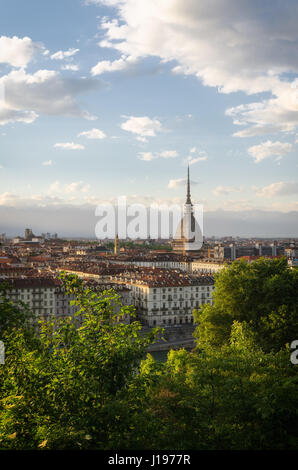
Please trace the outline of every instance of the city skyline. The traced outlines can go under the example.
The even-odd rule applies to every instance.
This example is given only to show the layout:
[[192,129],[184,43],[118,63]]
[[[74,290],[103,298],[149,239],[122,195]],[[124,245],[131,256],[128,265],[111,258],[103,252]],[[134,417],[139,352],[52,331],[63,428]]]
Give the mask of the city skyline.
[[142,0],[82,0],[43,2],[32,0],[23,3],[13,0],[0,7],[0,140],[1,144],[0,171],[1,184],[0,201],[1,231],[11,236],[20,234],[24,226],[32,227],[33,232],[57,232],[63,236],[93,236],[97,219],[94,214],[96,205],[126,195],[128,202],[184,204],[186,164],[191,166],[193,200],[204,205],[204,235],[234,236],[297,237],[297,127],[298,123],[297,74],[297,30],[298,6],[289,1],[259,5],[258,1],[246,2],[227,1],[224,10],[217,0],[211,3],[180,0],[148,3]]

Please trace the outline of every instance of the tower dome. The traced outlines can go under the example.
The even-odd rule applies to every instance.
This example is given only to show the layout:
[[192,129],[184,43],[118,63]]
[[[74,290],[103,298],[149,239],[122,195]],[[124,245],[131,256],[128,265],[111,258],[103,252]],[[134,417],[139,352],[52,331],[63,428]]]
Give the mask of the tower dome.
[[193,211],[193,206],[191,201],[190,188],[190,184],[189,167],[188,165],[187,188],[187,193],[186,202],[184,206],[184,213],[182,218],[176,230],[173,243],[173,248],[174,252],[187,253],[197,251],[202,247],[203,239],[203,235],[200,226],[195,217]]

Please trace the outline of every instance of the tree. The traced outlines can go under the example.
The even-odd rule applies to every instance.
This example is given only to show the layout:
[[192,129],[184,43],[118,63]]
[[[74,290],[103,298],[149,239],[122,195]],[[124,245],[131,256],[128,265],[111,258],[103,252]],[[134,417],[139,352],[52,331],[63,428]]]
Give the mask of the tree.
[[7,282],[3,281],[0,284],[0,339],[5,336],[5,334],[15,328],[24,328],[29,326],[33,318],[32,314],[24,302],[18,301],[14,303],[9,299],[8,294],[9,286]]
[[[156,363],[150,355],[141,365],[140,373],[136,379],[132,390],[130,407],[140,410],[137,416],[136,430],[142,447],[148,449],[202,450],[273,449],[298,449],[298,431],[296,423],[298,400],[297,392],[298,379],[297,370],[289,361],[290,351],[285,349],[277,353],[264,353],[255,343],[255,335],[249,326],[244,323],[234,322],[231,329],[230,343],[220,348],[206,346],[202,351],[188,352],[184,350],[172,351],[168,354],[168,360],[165,364]],[[144,425],[145,421],[150,421],[150,425]],[[132,397],[137,397],[137,402]]]
[[251,326],[256,335],[257,344],[267,351],[272,349],[276,351],[294,339],[298,338],[298,318],[297,314],[298,296],[298,272],[287,267],[286,259],[261,259],[251,263],[243,261],[236,261],[229,267],[220,272],[216,278],[216,286],[213,296],[214,302],[212,306],[207,304],[194,313],[195,320],[198,325],[195,335],[198,341],[199,347],[206,343],[218,346],[228,343],[233,321],[245,322]]
[[[117,294],[110,289],[100,293],[84,288],[82,281],[74,276],[64,276],[64,282],[68,293],[76,295],[75,304],[81,308],[77,314],[81,319],[80,326],[70,318],[47,322],[41,321],[37,343],[34,347],[27,342],[22,329],[16,329],[6,337],[6,363],[0,370],[1,397],[0,422],[1,447],[7,449],[35,449],[39,447],[60,449],[67,448],[95,448],[100,449],[111,448],[119,442],[119,420],[122,416],[122,426],[129,429],[130,424],[125,421],[127,411],[122,396],[132,380],[148,345],[153,342],[158,332],[157,328],[145,335],[140,334],[141,326],[137,321],[127,325],[117,321],[126,313],[134,314],[133,307],[121,306]],[[115,302],[120,305],[119,313],[113,313]]]
[[[29,341],[24,329],[19,326],[6,332],[6,362],[0,369],[0,449],[121,449],[181,450],[246,449],[298,449],[297,411],[298,405],[297,387],[298,383],[297,369],[290,361],[290,351],[285,346],[278,351],[264,352],[260,343],[260,332],[251,321],[239,320],[227,325],[218,321],[222,328],[219,335],[214,320],[210,323],[214,328],[212,341],[208,342],[207,328],[205,339],[195,351],[170,351],[166,363],[156,362],[150,354],[144,359],[147,346],[154,342],[160,330],[156,329],[144,336],[140,334],[141,325],[135,321],[128,325],[119,321],[124,314],[133,314],[133,307],[124,307],[113,290],[95,292],[75,276],[63,276],[63,281],[68,293],[75,296],[74,304],[79,308],[77,317],[40,323],[38,334],[35,329],[31,330],[34,340]],[[222,337],[222,345],[215,347],[213,338]],[[227,327],[230,332],[227,340],[223,332]],[[276,341],[274,335],[268,335],[272,342]]]

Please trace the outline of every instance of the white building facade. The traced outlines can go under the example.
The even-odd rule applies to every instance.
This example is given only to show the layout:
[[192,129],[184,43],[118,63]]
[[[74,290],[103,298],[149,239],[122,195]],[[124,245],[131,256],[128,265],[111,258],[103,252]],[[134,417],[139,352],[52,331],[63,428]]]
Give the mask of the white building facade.
[[144,282],[140,283],[134,281],[130,284],[131,292],[131,300],[136,309],[137,316],[142,324],[150,327],[189,324],[193,323],[193,310],[200,308],[201,305],[208,303],[212,305],[212,295],[214,288],[214,281],[210,278],[208,279],[194,281],[192,284],[166,285],[159,286]]

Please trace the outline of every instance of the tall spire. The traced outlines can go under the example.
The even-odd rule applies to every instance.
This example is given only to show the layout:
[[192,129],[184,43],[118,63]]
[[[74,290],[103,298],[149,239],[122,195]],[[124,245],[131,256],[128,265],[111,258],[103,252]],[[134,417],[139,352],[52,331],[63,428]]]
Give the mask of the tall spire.
[[188,163],[188,168],[187,185],[187,195],[186,204],[193,204],[191,203],[190,186],[190,178],[189,169],[189,165]]
[[114,254],[118,255],[119,253],[119,239],[118,234],[117,232],[114,242]]

